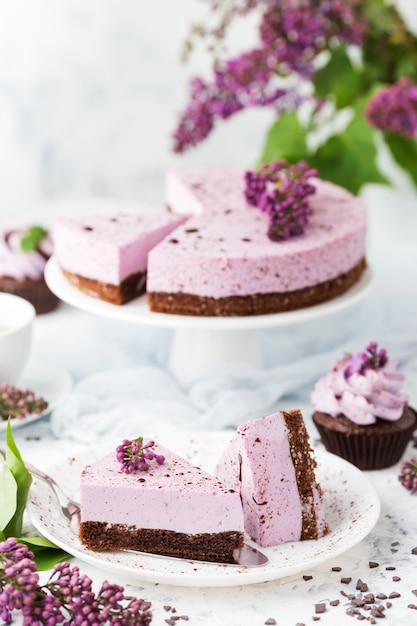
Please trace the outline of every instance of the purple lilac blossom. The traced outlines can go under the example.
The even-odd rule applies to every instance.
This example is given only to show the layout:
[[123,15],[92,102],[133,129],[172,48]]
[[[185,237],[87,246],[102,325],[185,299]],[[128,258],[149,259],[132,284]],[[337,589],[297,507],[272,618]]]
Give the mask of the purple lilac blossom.
[[417,494],[417,458],[413,457],[402,464],[398,478],[401,484],[408,490],[413,494]]
[[[229,10],[228,21],[234,16],[248,12],[256,7],[263,9],[259,29],[259,46],[232,59],[223,61],[217,60],[213,69],[213,82],[207,82],[197,77],[190,82],[189,103],[179,117],[179,121],[173,136],[173,151],[179,154],[201,142],[211,133],[217,120],[226,119],[246,108],[257,106],[273,106],[277,114],[296,109],[301,97],[294,88],[284,89],[276,76],[288,76],[294,73],[302,79],[310,79],[314,72],[314,61],[316,56],[336,41],[349,44],[361,44],[365,30],[365,24],[358,11],[360,3],[356,0],[300,0],[284,3],[279,0],[262,0],[256,4],[252,2],[233,7]],[[218,37],[225,36],[222,30]]]
[[125,473],[131,473],[137,470],[142,471],[147,471],[149,468],[149,462],[155,460],[160,466],[165,462],[165,457],[159,454],[155,454],[152,449],[155,445],[155,441],[148,441],[147,443],[143,443],[143,437],[139,437],[132,440],[124,439],[121,445],[116,448],[116,457],[120,465],[121,470]]
[[260,170],[256,172],[249,171],[245,173],[245,196],[248,203],[267,213],[269,217],[268,237],[274,241],[281,241],[293,236],[302,234],[312,212],[307,197],[315,193],[315,187],[308,181],[317,175],[317,171],[310,168],[306,162],[300,162],[290,166],[284,161],[278,161],[273,163],[261,165]]
[[409,78],[403,77],[394,84],[385,87],[378,91],[370,100],[366,109],[366,118],[371,125],[385,132],[399,135],[407,139],[414,139],[417,135],[417,85],[412,82]]
[[40,585],[33,554],[25,545],[18,543],[14,537],[0,543],[0,617],[6,625],[12,623],[12,611],[21,611],[23,626],[55,626],[62,623],[98,626],[103,623],[112,626],[149,626],[152,620],[149,604],[140,599],[124,597],[124,587],[104,581],[97,595],[92,591],[92,580],[87,576],[81,574],[78,567],[72,567],[66,562],[57,564],[45,585]]
[[377,342],[370,342],[366,348],[366,352],[361,352],[354,354],[348,355],[348,365],[344,373],[346,378],[347,378],[356,373],[364,375],[367,370],[371,369],[375,370],[383,368],[388,362],[388,358],[386,350],[382,348],[379,351]]

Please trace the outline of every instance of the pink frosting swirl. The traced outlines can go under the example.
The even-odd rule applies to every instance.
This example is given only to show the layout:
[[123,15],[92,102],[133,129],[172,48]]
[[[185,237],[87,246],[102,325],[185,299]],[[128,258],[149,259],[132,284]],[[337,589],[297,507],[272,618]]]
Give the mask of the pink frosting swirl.
[[29,251],[23,251],[20,245],[20,241],[27,228],[12,226],[8,228],[4,228],[0,234],[0,276],[11,278],[21,282],[27,279],[38,280],[43,277],[44,269],[47,259],[52,255],[52,242],[49,235],[42,240],[37,250]]
[[362,371],[356,371],[351,374],[346,373],[352,357],[348,355],[338,360],[332,368],[330,372],[318,380],[311,393],[311,403],[317,411],[328,413],[333,417],[343,414],[353,422],[359,425],[367,425],[375,423],[378,418],[390,421],[398,420],[401,416],[409,398],[400,391],[405,376],[396,370],[396,365],[388,360],[383,366],[375,368],[367,368]]

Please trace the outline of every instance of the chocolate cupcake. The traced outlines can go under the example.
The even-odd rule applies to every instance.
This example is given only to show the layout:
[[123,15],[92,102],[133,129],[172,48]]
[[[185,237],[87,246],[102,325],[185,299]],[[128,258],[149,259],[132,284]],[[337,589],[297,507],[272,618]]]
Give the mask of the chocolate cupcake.
[[378,350],[377,344],[373,342],[368,345],[365,352],[345,356],[338,360],[327,375],[318,380],[311,393],[311,401],[314,408],[313,421],[327,450],[340,456],[363,470],[381,469],[392,466],[399,461],[417,425],[416,413],[408,404],[408,399],[401,391],[401,386],[405,376],[396,370],[396,364],[390,361],[385,350]]
[[47,231],[39,226],[32,226],[28,228],[12,227],[3,229],[0,235],[0,291],[23,297],[32,303],[38,314],[50,312],[55,309],[58,303],[58,299],[49,289],[44,279],[44,270],[46,262],[52,254],[52,243]]

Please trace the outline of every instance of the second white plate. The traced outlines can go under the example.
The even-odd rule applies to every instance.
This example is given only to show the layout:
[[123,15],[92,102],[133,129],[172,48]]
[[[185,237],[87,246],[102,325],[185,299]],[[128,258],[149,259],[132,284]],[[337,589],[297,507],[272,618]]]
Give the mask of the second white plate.
[[[16,384],[18,388],[24,390],[28,389],[34,392],[37,397],[43,397],[48,403],[47,409],[38,414],[31,414],[24,418],[15,418],[11,420],[12,430],[20,427],[25,426],[49,414],[53,409],[60,398],[71,390],[72,386],[72,381],[70,376],[66,370],[55,363],[33,359],[28,362],[21,377]],[[7,424],[7,420],[0,420],[0,432],[5,431]]]
[[[28,506],[31,521],[40,533],[74,556],[99,568],[126,576],[135,581],[146,581],[185,586],[227,586],[251,584],[285,577],[316,566],[348,550],[362,540],[372,529],[379,517],[380,505],[376,491],[365,475],[352,465],[338,457],[324,452],[315,452],[318,464],[317,477],[323,489],[326,518],[331,530],[330,534],[320,540],[289,543],[261,550],[270,558],[266,565],[255,568],[242,567],[234,565],[205,563],[131,552],[92,552],[83,546],[76,535],[71,532],[66,520],[62,517],[58,503],[50,489],[39,481],[35,481],[31,489]],[[213,460],[217,459],[231,437],[230,432],[214,432],[176,433],[157,437],[158,442],[169,447],[208,471],[213,471]],[[79,499],[79,486],[80,474],[84,467],[113,448],[106,444],[75,455],[65,461],[46,469],[62,486],[70,496]]]

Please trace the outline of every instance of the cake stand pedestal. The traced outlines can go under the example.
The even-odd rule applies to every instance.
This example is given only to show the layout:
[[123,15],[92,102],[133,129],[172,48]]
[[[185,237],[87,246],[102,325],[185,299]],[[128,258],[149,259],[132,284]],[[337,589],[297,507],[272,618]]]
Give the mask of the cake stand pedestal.
[[360,301],[368,294],[373,279],[371,269],[367,269],[360,281],[345,294],[326,303],[295,311],[266,315],[239,317],[200,317],[164,314],[150,312],[145,295],[123,306],[116,306],[84,294],[70,284],[64,276],[55,259],[51,258],[45,267],[45,279],[50,289],[63,301],[79,309],[98,315],[133,323],[174,329],[174,334],[168,364],[171,372],[181,385],[185,386],[204,372],[208,367],[227,361],[237,361],[259,366],[263,364],[257,330],[299,324],[331,315],[354,305]]

